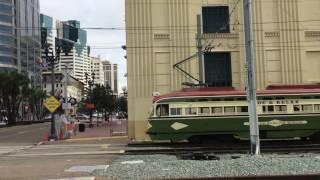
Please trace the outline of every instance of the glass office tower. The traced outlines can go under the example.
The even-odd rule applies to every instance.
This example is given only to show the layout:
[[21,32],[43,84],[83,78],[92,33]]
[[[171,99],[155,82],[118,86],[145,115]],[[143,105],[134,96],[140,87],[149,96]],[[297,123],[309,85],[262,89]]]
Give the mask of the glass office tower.
[[17,45],[16,38],[15,23],[15,19],[14,14],[15,8],[12,0],[0,0],[0,71],[9,71],[16,70],[17,68]]
[[39,0],[0,0],[0,71],[11,71],[16,70],[23,73],[33,76],[39,72],[39,67],[37,61],[41,55],[40,32],[40,25]]

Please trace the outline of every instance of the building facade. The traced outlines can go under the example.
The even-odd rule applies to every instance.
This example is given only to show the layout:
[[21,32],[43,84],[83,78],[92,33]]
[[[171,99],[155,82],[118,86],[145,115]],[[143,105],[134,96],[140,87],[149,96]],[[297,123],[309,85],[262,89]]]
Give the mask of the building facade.
[[[152,102],[152,93],[157,92],[163,94],[182,88],[182,83],[197,84],[199,82],[187,76],[172,66],[186,59],[190,59],[181,64],[181,68],[192,76],[209,86],[232,86],[238,89],[245,89],[247,85],[245,50],[245,38],[243,12],[243,1],[233,0],[181,0],[177,1],[159,0],[155,1],[143,0],[126,0],[126,18],[127,36],[128,82],[129,122],[129,137],[139,140],[147,139],[146,135],[148,111]],[[263,89],[272,84],[307,84],[320,82],[320,73],[318,69],[320,65],[320,24],[318,20],[320,15],[320,1],[288,0],[269,0],[267,1],[253,1],[253,20],[256,75],[258,89]],[[200,60],[197,54],[197,37],[200,38],[203,54]],[[197,27],[201,28],[201,32],[198,36]],[[200,15],[199,24],[196,18]]]
[[119,79],[118,66],[117,64],[113,64],[108,61],[102,61],[103,65],[104,77],[104,85],[106,86],[110,86],[114,94],[118,94],[119,92]]
[[[83,96],[83,92],[84,84],[80,81],[74,77],[69,75],[68,81],[67,84],[67,97],[71,97],[77,99],[78,103],[79,102],[82,100]],[[55,95],[58,97],[62,97],[64,94],[64,87],[66,78],[62,72],[55,72]],[[43,90],[47,92],[48,96],[52,95],[51,94],[52,83],[51,82],[51,72],[43,72]]]
[[1,0],[0,3],[0,71],[8,71],[17,70],[28,75],[32,80],[36,81],[35,77],[39,77],[40,69],[37,60],[41,57],[40,26],[39,0],[26,0],[22,1],[6,0]]
[[[56,26],[58,30],[55,45],[61,45],[64,49],[61,54],[59,63],[57,64],[56,69],[59,71],[63,71],[68,66],[68,71],[72,71],[73,76],[77,79],[84,83],[86,88],[89,87],[85,75],[88,74],[89,80],[92,80],[91,58],[90,55],[90,48],[87,44],[87,32],[80,28],[80,21],[71,20],[69,21],[57,21]],[[66,49],[68,52],[67,54]]]
[[91,62],[92,62],[91,66],[92,72],[93,73],[95,74],[95,78],[94,82],[95,84],[104,85],[104,76],[103,65],[101,59],[98,57],[91,57]]
[[44,14],[40,14],[41,33],[41,37],[42,53],[42,59],[45,59],[45,51],[44,51],[46,47],[46,42],[49,47],[50,45],[49,50],[49,54],[53,54],[54,52],[54,43],[53,26],[53,18]]
[[14,22],[15,18],[16,18],[13,9],[15,5],[12,0],[1,0],[0,3],[0,71],[17,70],[18,68],[18,60],[17,53],[16,38],[17,36],[14,30],[14,29],[16,25]]

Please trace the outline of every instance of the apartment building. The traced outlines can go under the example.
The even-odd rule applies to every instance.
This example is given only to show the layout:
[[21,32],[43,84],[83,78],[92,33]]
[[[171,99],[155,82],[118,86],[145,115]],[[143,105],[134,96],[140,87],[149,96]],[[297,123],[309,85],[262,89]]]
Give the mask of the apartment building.
[[115,95],[119,93],[119,77],[118,66],[117,64],[113,64],[109,61],[102,61],[104,74],[104,85],[106,86],[110,86]]

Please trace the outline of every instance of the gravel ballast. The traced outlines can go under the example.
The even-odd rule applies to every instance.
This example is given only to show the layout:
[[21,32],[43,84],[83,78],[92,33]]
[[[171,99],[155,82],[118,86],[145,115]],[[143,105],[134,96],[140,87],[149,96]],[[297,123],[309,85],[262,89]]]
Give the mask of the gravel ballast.
[[241,157],[237,159],[230,158],[235,155],[219,155],[220,160],[201,161],[191,160],[179,160],[176,156],[166,155],[129,155],[121,157],[112,163],[108,169],[102,170],[96,170],[93,174],[107,177],[111,179],[150,179],[173,178],[213,177],[223,177],[246,176],[287,175],[320,174],[320,154],[309,154],[277,155],[270,155],[253,156],[247,155],[238,155]]

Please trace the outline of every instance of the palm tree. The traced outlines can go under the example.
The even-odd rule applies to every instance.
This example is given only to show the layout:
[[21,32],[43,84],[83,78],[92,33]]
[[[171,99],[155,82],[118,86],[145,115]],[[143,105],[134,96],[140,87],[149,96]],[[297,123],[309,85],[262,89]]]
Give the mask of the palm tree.
[[19,106],[21,102],[20,98],[21,100],[22,89],[28,86],[29,82],[29,80],[27,76],[20,74],[16,72],[12,72],[8,73],[0,73],[0,91],[1,103],[2,109],[6,111],[8,116],[8,125],[13,125],[15,124]]

